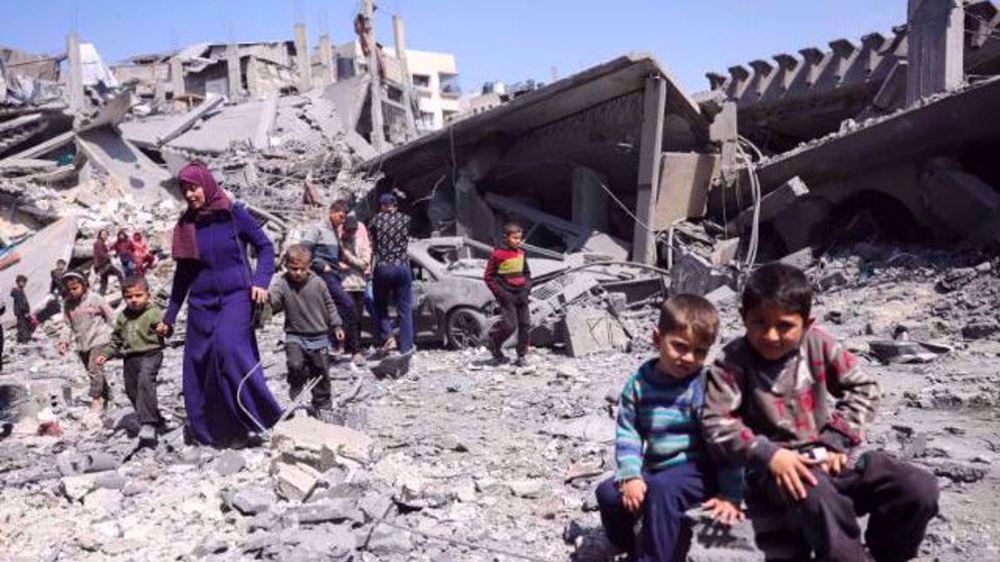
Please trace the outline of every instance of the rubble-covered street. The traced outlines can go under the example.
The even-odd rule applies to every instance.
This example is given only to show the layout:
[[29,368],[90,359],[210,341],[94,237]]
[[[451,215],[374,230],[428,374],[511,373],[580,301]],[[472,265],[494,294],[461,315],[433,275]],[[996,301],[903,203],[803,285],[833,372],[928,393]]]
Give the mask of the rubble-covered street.
[[[855,38],[829,38],[828,48],[794,45],[766,60],[738,50],[726,74],[707,72],[706,91],[687,92],[655,56],[629,52],[549,82],[487,83],[479,93],[461,92],[454,54],[408,49],[403,19],[392,13],[392,46],[376,42],[374,1],[360,0],[336,45],[327,30],[312,44],[305,22],[287,26],[288,39],[199,42],[112,62],[75,30],[52,56],[0,45],[0,337],[0,561],[60,560],[621,561],[603,532],[594,488],[615,473],[615,420],[624,383],[641,362],[656,355],[652,334],[663,298],[686,292],[706,297],[722,314],[721,335],[709,358],[744,332],[739,296],[750,273],[776,260],[804,269],[815,291],[813,313],[819,325],[844,342],[882,389],[877,418],[851,459],[880,448],[935,475],[941,500],[917,561],[1000,560],[1000,166],[998,162],[1000,99],[1000,7],[986,0],[899,0],[908,15],[893,28]],[[229,449],[197,444],[182,393],[183,347],[190,341],[184,308],[166,347],[156,386],[163,420],[155,440],[140,441],[140,419],[126,396],[122,361],[109,360],[110,403],[103,414],[93,410],[89,378],[75,352],[57,351],[70,335],[57,259],[96,289],[110,277],[97,271],[99,232],[142,234],[150,251],[144,274],[154,301],[165,308],[177,266],[170,249],[185,205],[177,174],[196,160],[256,222],[280,256],[316,225],[328,226],[338,248],[357,241],[332,216],[368,225],[385,200],[410,217],[395,265],[412,276],[413,354],[376,341],[370,310],[360,311],[361,351],[329,350],[334,408],[314,411],[289,397],[283,322],[262,307],[253,317],[266,382],[285,412],[280,422]],[[486,341],[502,310],[483,275],[506,222],[519,223],[531,274],[526,296],[532,347],[525,366],[494,363]],[[749,520],[725,530],[696,508],[686,512],[690,562],[762,561]],[[121,278],[111,274],[106,299],[116,314],[125,310]],[[22,280],[30,314],[17,316],[12,289]],[[358,297],[374,275],[362,268]],[[343,254],[329,263],[349,269]]]
[[[4,369],[30,373],[26,380],[36,393],[50,393],[63,429],[62,436],[21,435],[2,441],[4,496],[0,517],[6,529],[0,548],[15,560],[171,559],[340,559],[357,547],[371,560],[515,560],[514,554],[542,560],[601,560],[606,552],[591,488],[611,470],[612,405],[631,366],[652,352],[640,337],[630,353],[607,353],[576,360],[542,350],[529,368],[490,367],[486,350],[418,352],[407,378],[381,381],[340,364],[333,373],[347,424],[365,435],[335,436],[325,447],[345,446],[334,461],[313,447],[311,429],[294,427],[271,447],[223,452],[184,444],[180,429],[183,413],[179,400],[179,348],[168,351],[160,392],[173,427],[158,449],[133,451],[128,407],[119,385],[115,387],[116,405],[103,424],[89,417],[77,373],[60,373],[49,344],[18,354]],[[907,248],[857,245],[813,265],[814,278],[837,280],[819,299],[816,314],[862,356],[886,391],[883,407],[871,433],[870,446],[884,448],[935,472],[943,488],[941,515],[933,521],[920,560],[990,560],[1000,555],[1000,512],[993,497],[1000,460],[997,359],[1000,347],[996,337],[1000,259],[982,261]],[[871,351],[870,342],[886,339],[903,327],[914,341],[940,342],[954,349],[925,363],[881,365]],[[270,325],[261,340],[270,383],[287,400],[278,325]],[[744,540],[730,549],[696,547],[691,560],[753,560]],[[87,454],[106,462],[94,473],[59,472],[68,461]],[[723,303],[726,339],[739,333],[734,301]],[[296,462],[308,465],[285,479],[284,472]]]

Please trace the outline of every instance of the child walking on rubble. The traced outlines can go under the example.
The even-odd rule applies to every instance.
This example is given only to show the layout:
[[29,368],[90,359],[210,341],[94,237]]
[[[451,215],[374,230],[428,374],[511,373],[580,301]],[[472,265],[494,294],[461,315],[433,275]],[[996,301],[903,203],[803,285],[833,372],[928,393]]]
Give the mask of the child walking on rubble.
[[525,366],[527,363],[530,329],[529,297],[531,288],[531,274],[523,248],[523,228],[516,222],[506,222],[502,228],[504,239],[503,243],[492,251],[485,269],[484,278],[487,285],[496,298],[501,310],[501,320],[495,324],[488,335],[487,344],[496,365],[508,361],[502,350],[503,343],[517,330],[517,353],[516,366]]
[[[87,277],[76,271],[68,271],[62,279],[67,295],[63,305],[64,314],[76,344],[77,352],[87,371],[90,379],[89,395],[92,400],[91,408],[96,414],[104,410],[109,393],[109,387],[104,374],[103,362],[99,362],[98,358],[111,356],[112,316],[113,312],[103,297],[90,290]],[[58,351],[64,355],[69,349],[69,341],[63,340],[58,343]]]
[[318,378],[318,383],[312,388],[312,405],[317,417],[324,418],[332,408],[332,403],[328,356],[331,332],[339,342],[344,339],[341,319],[326,284],[318,275],[311,271],[312,252],[303,244],[294,244],[286,250],[285,263],[286,274],[275,281],[269,292],[269,303],[274,313],[284,312],[285,348],[291,399],[295,400],[307,383]]
[[[726,344],[709,375],[703,423],[707,440],[720,449],[730,462],[742,464],[747,470],[747,505],[752,514],[772,514],[787,524],[755,527],[756,543],[769,559],[843,561],[903,561],[915,557],[929,521],[938,512],[938,487],[935,476],[877,450],[865,452],[852,465],[848,455],[863,441],[866,426],[875,417],[880,393],[878,384],[864,372],[857,358],[825,332],[815,326],[811,313],[812,287],[801,269],[775,262],[752,272],[743,291],[740,311],[745,327],[745,335]],[[870,513],[863,545],[857,517]]]
[[[111,356],[122,356],[123,363],[125,391],[136,413],[140,425],[139,438],[140,444],[154,444],[156,440],[156,428],[163,422],[158,407],[156,381],[163,359],[164,339],[154,330],[162,318],[162,312],[150,299],[150,290],[147,282],[142,276],[133,276],[125,280],[123,291],[126,307],[117,317],[112,334],[110,348],[97,350],[96,364],[102,367]],[[105,355],[106,350],[114,355]]]
[[16,328],[17,332],[16,341],[19,343],[26,343],[30,341],[32,333],[34,329],[34,322],[31,312],[31,308],[26,295],[25,290],[28,281],[26,276],[22,275],[18,275],[15,279],[15,285],[10,294],[11,294],[16,320]]
[[[705,393],[706,357],[717,336],[719,321],[715,307],[702,297],[680,293],[661,304],[659,321],[652,334],[659,356],[645,362],[628,379],[620,398],[616,435],[617,475],[601,483],[596,492],[603,525],[608,538],[616,548],[632,555],[629,559],[646,562],[675,560],[683,542],[682,525],[684,511],[701,504],[719,522],[730,525],[744,518],[739,506],[742,499],[741,474],[735,467],[712,463],[703,441],[698,420]],[[637,539],[634,532],[635,523],[641,518],[643,523],[641,536]]]

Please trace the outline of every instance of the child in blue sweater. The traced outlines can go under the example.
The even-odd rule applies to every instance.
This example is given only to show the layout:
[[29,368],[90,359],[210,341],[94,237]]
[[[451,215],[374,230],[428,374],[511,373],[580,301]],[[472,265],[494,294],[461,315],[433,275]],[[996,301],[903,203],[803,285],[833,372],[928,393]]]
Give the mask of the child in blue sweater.
[[[714,306],[702,297],[680,294],[662,303],[658,325],[653,332],[653,339],[659,351],[659,357],[646,361],[629,378],[622,393],[617,421],[616,444],[617,475],[598,486],[597,498],[606,535],[617,549],[633,554],[631,559],[644,562],[673,560],[681,538],[682,518],[685,511],[700,504],[718,521],[729,525],[744,518],[739,506],[742,498],[741,475],[737,470],[712,463],[703,441],[699,419],[704,400],[705,359],[717,335],[719,320]],[[636,539],[633,528],[640,517],[643,523],[641,536]]]

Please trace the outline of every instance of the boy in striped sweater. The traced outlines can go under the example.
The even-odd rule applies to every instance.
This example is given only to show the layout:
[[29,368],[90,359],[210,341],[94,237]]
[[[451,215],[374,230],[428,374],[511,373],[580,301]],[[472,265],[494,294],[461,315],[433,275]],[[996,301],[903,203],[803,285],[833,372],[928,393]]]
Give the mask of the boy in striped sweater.
[[[768,560],[795,560],[862,561],[897,562],[915,557],[929,520],[937,513],[938,488],[935,476],[877,450],[865,452],[852,465],[848,455],[863,442],[865,426],[875,417],[880,395],[878,384],[862,369],[858,359],[825,332],[813,325],[811,284],[801,270],[776,262],[762,267],[751,274],[742,295],[741,313],[746,329],[745,335],[725,345],[709,374],[703,419],[707,439],[731,461],[747,468],[747,505],[752,514],[760,513],[784,516],[788,526],[755,525],[756,541]],[[857,516],[870,514],[863,546]]]
[[[645,562],[673,560],[681,538],[682,518],[685,511],[700,504],[717,520],[727,525],[743,519],[739,506],[741,499],[741,474],[730,467],[713,464],[703,443],[699,417],[704,397],[705,359],[717,335],[719,322],[717,312],[711,303],[699,296],[683,294],[667,299],[661,306],[659,322],[652,335],[660,355],[643,363],[629,378],[622,393],[617,421],[616,444],[617,475],[597,487],[597,498],[606,535],[616,548],[632,554],[634,560]],[[640,517],[643,523],[641,535],[637,541],[632,529]]]
[[501,308],[501,320],[494,325],[489,334],[487,343],[495,363],[499,365],[507,361],[502,351],[503,344],[517,329],[517,355],[516,366],[525,366],[529,345],[530,327],[529,298],[531,287],[531,274],[523,248],[523,228],[515,222],[508,222],[503,225],[504,244],[492,251],[485,269],[484,278],[487,285],[496,298]]

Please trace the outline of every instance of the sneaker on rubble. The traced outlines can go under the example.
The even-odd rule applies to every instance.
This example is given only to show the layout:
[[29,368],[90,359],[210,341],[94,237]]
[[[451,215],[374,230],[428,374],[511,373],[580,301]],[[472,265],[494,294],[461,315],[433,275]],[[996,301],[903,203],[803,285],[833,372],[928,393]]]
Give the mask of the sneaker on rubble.
[[142,424],[138,436],[139,440],[141,444],[153,444],[156,442],[157,438],[156,426],[153,424]]
[[516,359],[513,364],[514,366],[519,368],[528,367],[530,363],[526,355],[519,355]]
[[500,346],[491,339],[488,339],[486,345],[491,355],[493,364],[496,365],[501,365],[507,363],[508,361]]

